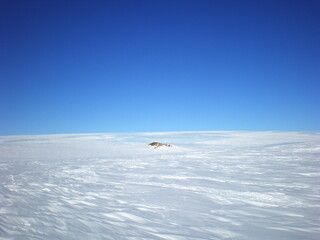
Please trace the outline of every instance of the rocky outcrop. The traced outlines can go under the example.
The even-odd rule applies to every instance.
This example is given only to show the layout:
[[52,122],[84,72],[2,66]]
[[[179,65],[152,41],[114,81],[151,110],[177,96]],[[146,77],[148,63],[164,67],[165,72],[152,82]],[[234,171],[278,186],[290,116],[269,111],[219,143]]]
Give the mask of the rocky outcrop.
[[161,147],[162,146],[171,147],[173,146],[169,144],[165,144],[158,142],[153,142],[149,144],[147,144],[154,147],[155,148]]

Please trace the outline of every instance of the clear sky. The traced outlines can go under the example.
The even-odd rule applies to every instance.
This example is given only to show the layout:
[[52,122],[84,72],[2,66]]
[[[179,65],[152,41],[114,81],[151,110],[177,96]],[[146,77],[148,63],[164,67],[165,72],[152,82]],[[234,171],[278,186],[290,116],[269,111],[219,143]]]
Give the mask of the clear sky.
[[320,1],[316,0],[149,0],[29,0],[0,0],[0,135],[70,133],[175,131],[204,131],[241,130],[320,131]]

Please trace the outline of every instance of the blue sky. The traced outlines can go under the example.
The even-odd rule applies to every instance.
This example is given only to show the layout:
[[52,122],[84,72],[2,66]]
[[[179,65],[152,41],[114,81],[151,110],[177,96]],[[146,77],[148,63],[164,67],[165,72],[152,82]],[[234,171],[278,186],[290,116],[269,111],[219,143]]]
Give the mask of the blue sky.
[[114,132],[258,130],[303,131],[320,131],[320,15],[320,1],[272,0],[267,1],[227,0],[132,0],[104,1],[36,0],[30,1],[0,0],[0,81],[0,135],[70,133]]

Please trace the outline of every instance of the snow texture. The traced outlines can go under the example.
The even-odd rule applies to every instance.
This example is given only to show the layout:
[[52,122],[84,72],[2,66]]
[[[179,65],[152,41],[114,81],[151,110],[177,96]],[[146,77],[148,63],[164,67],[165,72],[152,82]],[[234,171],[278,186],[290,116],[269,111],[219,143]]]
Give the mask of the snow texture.
[[[60,239],[77,240],[82,239],[125,240],[211,240],[215,239],[260,240],[300,239],[317,240],[320,235],[320,168],[320,132],[180,132],[175,133],[97,134],[30,136],[10,136],[0,137],[0,239]],[[172,144],[173,148],[161,147],[155,149],[147,145],[153,141],[157,141]]]

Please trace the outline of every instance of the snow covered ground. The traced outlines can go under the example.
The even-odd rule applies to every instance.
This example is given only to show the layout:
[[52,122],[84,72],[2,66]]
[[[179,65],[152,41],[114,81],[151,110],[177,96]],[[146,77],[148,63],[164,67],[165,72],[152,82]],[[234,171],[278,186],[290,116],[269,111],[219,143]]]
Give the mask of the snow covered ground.
[[[257,240],[303,239],[318,240],[320,235],[320,132],[185,132],[181,133],[94,134],[31,136],[12,136],[0,137],[0,239],[58,239],[77,240],[82,239],[127,240],[209,240],[218,239]],[[163,147],[155,149],[147,145],[153,141],[157,141],[172,144],[173,148]]]

